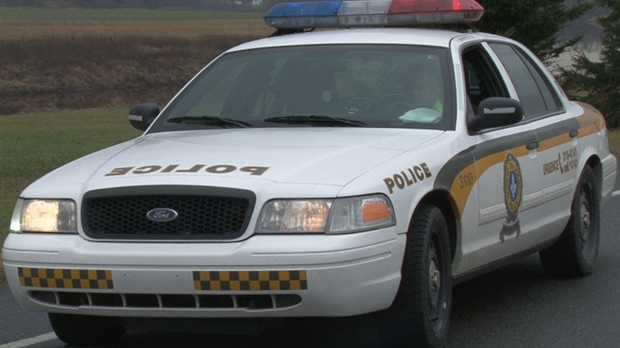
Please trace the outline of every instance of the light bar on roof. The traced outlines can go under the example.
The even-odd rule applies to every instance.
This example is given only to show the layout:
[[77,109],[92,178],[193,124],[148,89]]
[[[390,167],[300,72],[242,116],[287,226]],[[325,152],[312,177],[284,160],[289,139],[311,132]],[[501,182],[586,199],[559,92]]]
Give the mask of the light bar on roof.
[[276,4],[264,17],[265,22],[270,26],[280,29],[300,29],[309,28],[377,26],[402,26],[424,24],[437,24],[462,23],[478,21],[484,13],[483,7],[474,0],[343,0],[339,1],[295,2]]

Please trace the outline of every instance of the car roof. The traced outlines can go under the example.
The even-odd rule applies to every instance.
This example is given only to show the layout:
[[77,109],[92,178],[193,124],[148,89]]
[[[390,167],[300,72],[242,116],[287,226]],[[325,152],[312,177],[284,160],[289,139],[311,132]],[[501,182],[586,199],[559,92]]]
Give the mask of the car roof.
[[466,36],[482,36],[478,33],[464,32],[449,30],[411,28],[363,28],[359,29],[343,29],[321,30],[309,32],[281,35],[253,41],[242,44],[231,49],[230,52],[244,50],[272,47],[310,45],[339,44],[389,44],[418,45],[448,48],[452,40],[457,37]]

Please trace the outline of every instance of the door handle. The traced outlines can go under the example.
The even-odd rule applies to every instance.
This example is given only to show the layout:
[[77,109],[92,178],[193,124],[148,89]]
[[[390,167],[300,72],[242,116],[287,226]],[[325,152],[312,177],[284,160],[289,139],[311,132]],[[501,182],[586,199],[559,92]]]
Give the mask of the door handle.
[[538,148],[539,146],[540,145],[538,140],[532,140],[528,142],[526,146],[528,150],[533,150]]
[[574,129],[569,132],[569,134],[571,138],[575,138],[579,135],[579,131],[578,129]]

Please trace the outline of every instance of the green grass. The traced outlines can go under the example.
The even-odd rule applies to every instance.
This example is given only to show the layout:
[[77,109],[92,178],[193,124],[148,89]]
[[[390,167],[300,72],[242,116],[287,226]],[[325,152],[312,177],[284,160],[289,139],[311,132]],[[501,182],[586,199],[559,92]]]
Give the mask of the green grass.
[[179,21],[202,20],[229,19],[261,19],[264,13],[256,12],[248,12],[184,11],[153,10],[137,9],[107,10],[67,9],[16,9],[2,8],[0,12],[0,20],[33,21],[39,22],[44,21],[57,22],[61,21],[78,22],[104,22],[127,21]]

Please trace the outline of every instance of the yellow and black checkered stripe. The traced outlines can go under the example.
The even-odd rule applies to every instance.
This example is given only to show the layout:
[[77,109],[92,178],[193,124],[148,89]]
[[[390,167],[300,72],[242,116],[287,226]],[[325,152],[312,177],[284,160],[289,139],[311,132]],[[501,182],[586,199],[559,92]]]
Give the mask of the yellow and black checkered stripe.
[[271,291],[294,290],[306,290],[308,286],[307,270],[287,270],[283,271],[193,271],[194,286],[195,290],[210,291]]
[[65,269],[34,268],[22,267],[18,267],[18,274],[21,286],[30,287],[55,288],[76,289],[114,289],[112,270]]

